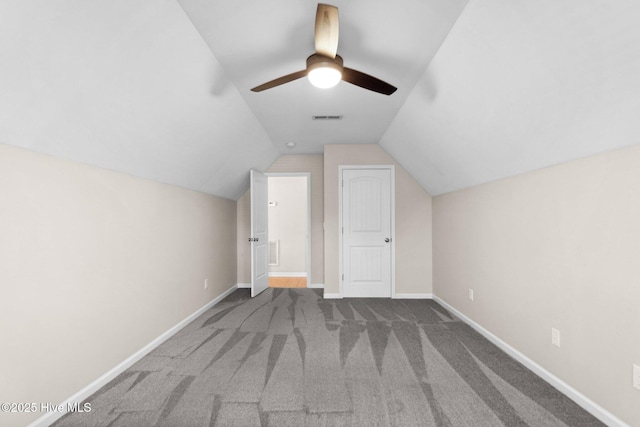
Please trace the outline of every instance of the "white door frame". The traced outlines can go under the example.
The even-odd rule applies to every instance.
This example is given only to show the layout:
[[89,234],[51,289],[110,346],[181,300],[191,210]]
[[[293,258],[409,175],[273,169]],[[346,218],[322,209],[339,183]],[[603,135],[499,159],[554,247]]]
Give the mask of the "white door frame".
[[302,172],[298,173],[294,172],[292,173],[266,173],[267,177],[306,177],[307,185],[307,219],[306,260],[307,288],[311,288],[311,185],[310,187],[311,179],[311,174]]
[[391,284],[391,298],[396,298],[395,273],[396,264],[395,255],[395,165],[339,165],[339,174],[338,178],[339,192],[339,222],[338,226],[339,238],[339,288],[338,297],[343,298],[344,275],[343,256],[343,199],[343,170],[362,170],[381,169],[390,171],[390,186],[391,208]]

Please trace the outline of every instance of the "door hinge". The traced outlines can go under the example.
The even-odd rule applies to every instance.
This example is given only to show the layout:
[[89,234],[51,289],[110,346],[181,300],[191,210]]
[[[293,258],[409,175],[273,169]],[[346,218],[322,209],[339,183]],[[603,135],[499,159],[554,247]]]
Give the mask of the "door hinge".
[[344,274],[342,274],[342,279],[344,282]]

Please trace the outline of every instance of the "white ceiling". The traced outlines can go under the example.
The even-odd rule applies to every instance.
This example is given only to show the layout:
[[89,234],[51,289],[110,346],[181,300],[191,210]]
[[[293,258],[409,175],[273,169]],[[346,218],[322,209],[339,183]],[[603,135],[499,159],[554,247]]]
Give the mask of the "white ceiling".
[[[316,2],[295,0],[251,1],[177,0],[5,0],[0,3],[0,142],[229,198],[238,198],[247,187],[248,169],[265,170],[280,154],[321,153],[325,143],[379,143],[434,195],[640,142],[640,1],[634,0],[568,2],[509,0],[467,0],[335,1],[340,10],[340,39],[338,51],[347,66],[369,73],[400,88],[390,98],[344,83],[330,90],[315,89],[304,79],[257,94],[249,88],[305,67],[305,58],[313,52],[313,30]],[[344,115],[342,122],[313,122],[311,115]],[[287,142],[297,142],[293,150],[284,147]]]
[[[283,154],[289,152],[285,143],[296,142],[296,153],[322,153],[326,143],[378,143],[402,105],[431,60],[464,7],[466,0],[404,0],[400,1],[334,0],[330,2],[339,8],[340,24],[338,52],[344,59],[345,65],[375,76],[397,87],[397,92],[390,96],[374,93],[344,82],[329,90],[317,90],[305,78],[259,93],[250,92],[251,88],[270,80],[305,68],[306,58],[314,52],[314,30],[317,2],[293,0],[241,1],[178,0],[276,146]],[[312,121],[312,115],[343,115],[343,120],[336,122]]]

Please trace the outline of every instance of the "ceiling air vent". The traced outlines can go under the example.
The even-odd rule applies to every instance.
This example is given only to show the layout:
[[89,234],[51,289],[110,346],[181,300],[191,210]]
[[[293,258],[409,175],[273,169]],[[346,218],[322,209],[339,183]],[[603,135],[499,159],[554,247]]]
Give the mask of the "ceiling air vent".
[[314,120],[342,120],[343,116],[341,115],[315,115],[311,117]]

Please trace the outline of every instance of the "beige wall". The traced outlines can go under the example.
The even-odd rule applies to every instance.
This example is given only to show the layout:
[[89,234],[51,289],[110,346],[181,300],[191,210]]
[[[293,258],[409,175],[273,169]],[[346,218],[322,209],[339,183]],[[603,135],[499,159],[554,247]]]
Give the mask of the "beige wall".
[[307,273],[307,251],[308,217],[307,207],[308,203],[307,178],[300,176],[270,176],[268,180],[269,201],[274,202],[275,206],[269,206],[269,241],[278,241],[279,245],[278,265],[269,265],[269,272],[276,276],[280,273]]
[[[435,294],[598,404],[632,425],[640,425],[640,391],[632,388],[632,363],[640,364],[640,169],[640,147],[636,147],[603,154],[434,198],[434,288]],[[552,326],[561,332],[561,348],[552,346],[550,340]],[[475,302],[468,300],[468,288],[474,288]]]
[[[234,284],[248,281],[248,253],[243,250],[248,234],[249,203],[246,194],[237,202],[0,145],[0,325],[3,341],[0,362],[0,401],[29,402],[62,402]],[[631,363],[640,364],[640,317],[637,306],[640,296],[640,147],[636,146],[437,197],[433,200],[433,292],[583,394],[632,425],[640,425],[637,409],[638,391],[631,388]],[[312,283],[326,283],[325,293],[338,293],[338,165],[343,164],[396,164],[396,277],[398,293],[431,293],[431,197],[378,145],[327,145],[324,156],[282,156],[268,171],[273,172],[310,172],[312,193]],[[40,416],[0,414],[1,425],[23,425]],[[550,327],[561,330],[563,345],[559,348],[550,345]],[[322,229],[323,217],[326,225],[326,264]],[[469,287],[475,289],[475,302],[467,300]],[[209,290],[203,287],[204,278],[209,278]]]
[[[0,356],[0,402],[62,402],[111,369],[236,283],[235,257],[236,241],[236,202],[67,161],[0,144],[0,325],[2,337]],[[23,425],[43,414],[0,414],[0,425]],[[209,289],[204,289],[204,279],[209,278]]]
[[432,294],[432,270],[431,197],[404,169],[377,144],[352,144],[348,145],[325,145],[324,164],[325,199],[324,203],[325,239],[325,293],[339,293],[339,236],[338,232],[339,216],[339,195],[338,178],[340,165],[395,165],[396,235],[396,294]]
[[[311,225],[311,273],[310,284],[320,285],[324,284],[324,239],[323,230],[324,200],[323,155],[286,155],[279,158],[266,172],[271,173],[310,173]],[[239,283],[245,284],[251,282],[250,253],[250,245],[248,241],[250,230],[250,205],[249,190],[238,201],[237,223],[238,231],[238,267],[237,271]]]

